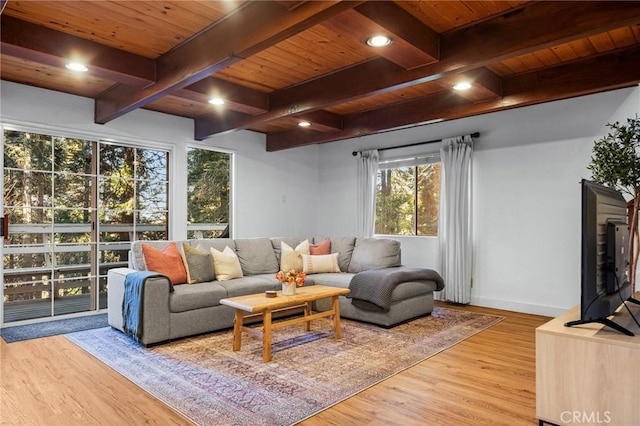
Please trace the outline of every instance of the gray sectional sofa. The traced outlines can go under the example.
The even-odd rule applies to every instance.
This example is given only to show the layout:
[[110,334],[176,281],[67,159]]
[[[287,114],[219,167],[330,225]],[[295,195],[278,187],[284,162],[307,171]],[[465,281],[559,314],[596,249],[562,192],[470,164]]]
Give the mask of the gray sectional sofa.
[[[187,336],[233,327],[234,310],[219,303],[224,298],[281,289],[281,284],[274,276],[280,270],[281,241],[293,248],[306,239],[318,243],[326,238],[269,238],[192,240],[175,242],[178,248],[185,244],[195,248],[223,250],[228,246],[237,254],[244,277],[223,281],[216,280],[194,284],[172,285],[167,277],[152,277],[145,282],[141,304],[143,334],[139,340],[144,346]],[[340,273],[328,273],[308,274],[305,285],[320,284],[348,288],[353,276],[363,271],[399,266],[401,262],[400,242],[390,239],[359,238],[353,237],[331,237],[330,252],[337,254]],[[416,317],[429,314],[433,308],[433,292],[443,286],[434,281],[416,280],[399,283],[392,291],[390,308],[386,312],[361,309],[353,304],[352,299],[340,297],[341,317],[368,322],[389,327]],[[147,244],[161,251],[170,241],[135,241],[132,246],[128,268],[118,268],[108,271],[108,320],[110,325],[123,332],[123,304],[126,276],[132,272],[147,270],[141,244]],[[322,311],[330,309],[329,300],[317,302],[316,309]]]

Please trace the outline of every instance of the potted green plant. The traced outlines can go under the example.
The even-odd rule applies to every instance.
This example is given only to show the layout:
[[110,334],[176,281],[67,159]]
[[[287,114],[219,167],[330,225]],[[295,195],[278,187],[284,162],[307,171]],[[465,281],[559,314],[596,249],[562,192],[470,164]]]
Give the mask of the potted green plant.
[[630,195],[632,197],[629,221],[630,231],[630,251],[631,255],[630,268],[631,281],[635,291],[636,274],[640,252],[640,236],[638,226],[638,212],[640,208],[640,119],[636,114],[636,118],[628,118],[626,124],[614,123],[608,123],[606,127],[611,128],[611,132],[594,143],[593,154],[588,168],[592,173],[593,180],[604,185]]

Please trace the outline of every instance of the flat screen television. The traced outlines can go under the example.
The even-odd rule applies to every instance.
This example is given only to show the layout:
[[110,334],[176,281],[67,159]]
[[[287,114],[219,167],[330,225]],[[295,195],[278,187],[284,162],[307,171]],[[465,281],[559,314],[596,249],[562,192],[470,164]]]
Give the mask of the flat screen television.
[[588,180],[582,180],[581,263],[581,320],[567,322],[566,327],[595,322],[603,324],[625,334],[633,336],[632,332],[616,323],[610,318],[625,301],[640,303],[632,297],[632,288],[629,277],[629,228],[627,224],[627,202],[619,192]]

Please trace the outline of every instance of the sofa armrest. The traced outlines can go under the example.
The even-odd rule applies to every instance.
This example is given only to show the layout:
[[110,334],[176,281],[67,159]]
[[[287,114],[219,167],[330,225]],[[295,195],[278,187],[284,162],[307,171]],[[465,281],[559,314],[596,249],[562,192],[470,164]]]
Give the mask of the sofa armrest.
[[[144,289],[142,306],[143,312],[142,320],[143,334],[140,342],[146,345],[169,340],[170,336],[170,324],[169,297],[171,285],[167,277],[153,277],[146,280]],[[129,268],[115,268],[108,271],[108,321],[111,326],[123,332],[123,319],[122,310],[124,294],[124,284],[127,275],[137,271]]]

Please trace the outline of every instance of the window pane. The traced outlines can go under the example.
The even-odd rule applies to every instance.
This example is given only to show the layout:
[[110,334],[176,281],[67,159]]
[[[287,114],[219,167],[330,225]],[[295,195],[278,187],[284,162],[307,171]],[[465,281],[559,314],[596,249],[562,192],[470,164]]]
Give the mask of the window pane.
[[122,210],[100,209],[99,215],[101,226],[101,231],[110,232],[125,232],[132,229],[134,215],[132,210]]
[[56,244],[75,243],[86,243],[91,242],[92,235],[91,232],[91,211],[88,209],[74,209],[70,210],[56,210],[54,213],[55,223],[54,232],[54,240]]
[[166,211],[150,211],[137,212],[136,239],[141,240],[161,240],[169,238],[167,232],[168,215]]
[[417,166],[418,174],[417,203],[417,235],[437,236],[438,232],[439,199],[441,163],[434,163],[432,164]]
[[163,151],[137,148],[136,153],[136,165],[137,163],[136,176],[139,179],[143,179],[155,181],[164,181],[168,180],[168,166],[168,153]]
[[208,239],[220,237],[224,230],[214,229],[209,230],[193,230],[187,232],[187,239]]
[[134,178],[135,148],[101,143],[100,146],[100,174],[104,176],[111,176],[123,178]]
[[403,235],[414,235],[415,195],[415,167],[404,167],[401,168],[381,170],[378,172],[376,202],[376,216],[375,233],[380,234]]
[[190,148],[188,152],[188,223],[193,224],[207,224],[216,225],[229,223],[229,201],[231,173],[231,158],[230,154],[202,149]]
[[75,207],[90,208],[92,204],[92,185],[93,178],[89,176],[76,175],[70,174],[56,174],[54,177],[54,194],[55,200],[54,202],[56,207],[73,208]]
[[129,245],[125,246],[120,246],[116,244],[110,244],[103,247],[99,253],[100,275],[106,275],[109,268],[116,267],[127,267]]
[[[91,290],[92,284],[95,278],[85,277],[79,278],[67,278],[53,281],[54,294],[57,299],[59,299],[57,303],[54,303],[54,315],[64,315],[79,312],[87,311],[91,309]],[[64,303],[59,302],[64,299]]]
[[51,206],[51,184],[52,174],[48,172],[40,172],[6,169],[4,171],[4,202],[5,206],[43,207]]
[[55,251],[55,261],[57,267],[62,268],[59,270],[66,270],[68,273],[80,271],[85,273],[82,275],[88,275],[91,256],[91,244],[77,244],[73,245],[56,245],[54,249]]
[[84,174],[91,174],[92,142],[88,141],[76,139],[58,138],[54,138],[54,154],[55,164],[54,169],[57,171]]
[[137,181],[136,184],[137,192],[136,190],[137,200],[136,209],[145,211],[150,210],[165,210],[168,208],[167,199],[167,192],[168,187],[167,182],[162,181],[156,182],[143,180],[145,181]]
[[5,131],[4,142],[4,166],[30,170],[51,171],[51,136],[43,135],[32,133],[16,131]]
[[134,181],[131,179],[122,179],[114,177],[100,177],[100,192],[99,196],[101,207],[107,209],[113,209],[126,210],[134,208]]
[[53,230],[52,225],[52,209],[28,208],[5,208],[5,213],[9,219],[9,234],[8,239],[4,246],[37,244],[49,241],[50,235]]
[[[9,273],[15,275],[23,272],[27,275],[36,277],[41,272],[46,273],[47,269],[51,267],[52,260],[49,252],[52,246],[31,246],[27,248],[6,249],[4,256],[4,267],[5,279]],[[23,279],[29,281],[37,278],[25,279]]]

